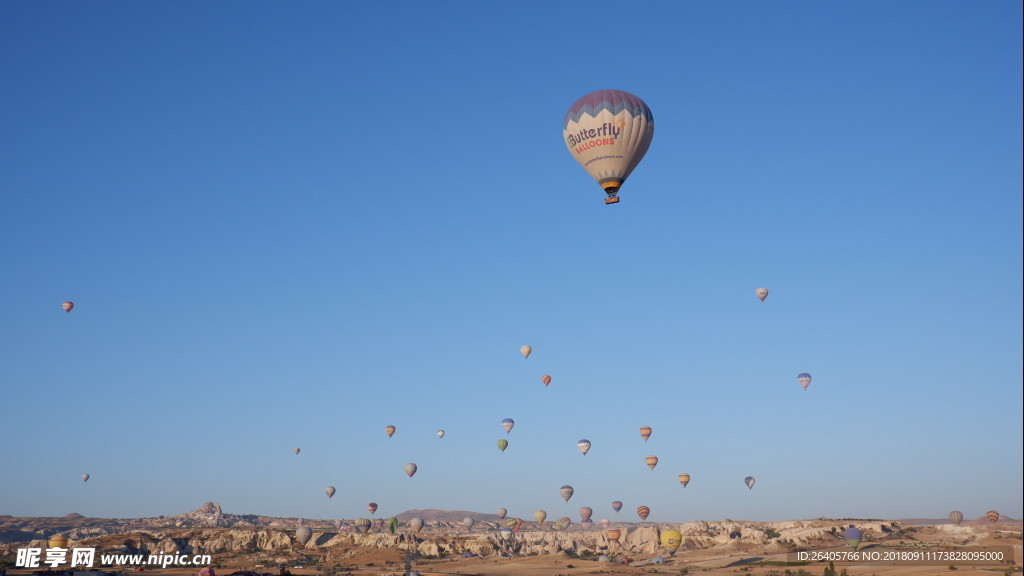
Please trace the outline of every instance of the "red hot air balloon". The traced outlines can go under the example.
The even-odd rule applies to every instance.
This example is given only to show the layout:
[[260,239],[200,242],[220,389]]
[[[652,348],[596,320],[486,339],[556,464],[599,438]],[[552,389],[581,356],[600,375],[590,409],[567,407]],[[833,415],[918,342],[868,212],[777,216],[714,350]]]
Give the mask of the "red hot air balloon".
[[543,375],[542,380],[543,384],[547,387],[551,382],[552,379],[550,375]]
[[62,309],[66,312],[70,312],[74,307],[74,303],[70,301],[66,301],[62,303]]

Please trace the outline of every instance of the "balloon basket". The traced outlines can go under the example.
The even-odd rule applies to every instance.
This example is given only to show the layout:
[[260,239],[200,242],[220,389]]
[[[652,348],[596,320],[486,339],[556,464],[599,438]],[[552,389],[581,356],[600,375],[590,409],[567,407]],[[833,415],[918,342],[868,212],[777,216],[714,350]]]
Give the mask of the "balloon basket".
[[618,197],[609,197],[604,200],[604,204],[608,205],[620,202]]

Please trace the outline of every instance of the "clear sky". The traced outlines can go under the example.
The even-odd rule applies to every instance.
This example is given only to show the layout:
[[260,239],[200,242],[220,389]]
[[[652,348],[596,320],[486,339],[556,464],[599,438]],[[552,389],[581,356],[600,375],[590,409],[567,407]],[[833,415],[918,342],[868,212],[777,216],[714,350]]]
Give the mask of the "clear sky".
[[[539,507],[555,518],[591,505],[595,518],[635,519],[635,507],[647,504],[653,521],[838,517],[943,517],[954,508],[975,519],[991,509],[1022,516],[1022,10],[1019,0],[899,2],[233,2],[0,2],[0,350],[0,514],[124,517],[180,513],[214,500],[228,513],[335,518],[361,517],[372,499],[385,517],[415,507],[531,515]],[[608,87],[643,97],[656,118],[653,145],[613,205],[570,155],[560,133],[567,108],[583,94]],[[795,379],[802,371],[814,375],[806,392]],[[568,504],[558,494],[564,483],[576,488]],[[575,446],[582,437],[594,445],[584,458]],[[499,425],[505,416],[517,422],[508,436]],[[414,479],[402,472],[407,461],[420,466]],[[646,444],[637,431],[645,424],[655,431]]]

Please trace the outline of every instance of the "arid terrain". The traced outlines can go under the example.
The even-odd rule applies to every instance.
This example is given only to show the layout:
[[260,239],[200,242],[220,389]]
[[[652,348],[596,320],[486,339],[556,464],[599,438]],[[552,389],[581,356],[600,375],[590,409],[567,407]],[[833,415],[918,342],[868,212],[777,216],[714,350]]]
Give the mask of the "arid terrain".
[[[0,566],[10,574],[30,574],[50,569],[14,567],[18,549],[47,548],[48,539],[58,536],[68,537],[67,548],[95,548],[97,554],[209,555],[218,576],[236,573],[314,576],[405,575],[407,559],[412,570],[422,575],[540,576],[588,574],[619,575],[639,574],[662,575],[822,575],[829,568],[826,562],[799,563],[794,551],[850,552],[842,532],[853,524],[864,531],[860,552],[932,552],[951,549],[1001,548],[1013,557],[1012,564],[974,565],[970,562],[933,562],[929,565],[885,562],[869,564],[836,563],[836,573],[854,575],[928,575],[935,574],[984,575],[1020,573],[1022,531],[1020,521],[1003,518],[992,524],[983,518],[966,520],[958,525],[939,520],[824,519],[761,522],[724,520],[682,523],[616,522],[608,526],[574,523],[566,527],[525,521],[518,532],[499,531],[505,524],[494,515],[457,511],[418,510],[401,513],[395,534],[377,518],[367,533],[358,529],[356,521],[313,520],[224,514],[216,504],[208,503],[199,509],[175,516],[139,519],[97,519],[72,514],[58,518],[18,518],[0,515]],[[202,566],[144,567],[144,571],[166,576],[196,575]],[[674,555],[661,546],[661,532],[678,529],[683,541]],[[130,564],[97,566],[93,570],[127,573],[140,567]],[[424,520],[424,528],[415,534],[407,522],[413,517]],[[301,526],[313,533],[303,545],[296,533]],[[468,530],[462,521],[466,516],[475,520]],[[620,530],[617,542],[608,529]]]

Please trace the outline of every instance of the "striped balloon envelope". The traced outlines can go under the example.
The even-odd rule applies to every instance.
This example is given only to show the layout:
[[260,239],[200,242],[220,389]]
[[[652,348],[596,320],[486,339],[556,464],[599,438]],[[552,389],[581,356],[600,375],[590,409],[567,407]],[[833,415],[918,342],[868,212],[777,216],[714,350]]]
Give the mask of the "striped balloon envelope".
[[656,456],[652,455],[645,459],[646,463],[652,471],[655,468],[659,460]]
[[985,515],[989,522],[993,524],[997,523],[1000,517],[1000,513],[995,510],[989,510]]
[[637,508],[637,514],[642,520],[646,520],[650,513],[650,508],[646,506],[641,506]]
[[563,123],[563,136],[568,149],[575,160],[594,178],[607,194],[606,205],[618,202],[617,194],[621,186],[643,158],[653,140],[654,126],[653,114],[645,102],[635,95],[619,90],[598,90],[582,97],[569,108]]
[[609,540],[613,542],[618,542],[621,536],[621,531],[618,529],[610,529],[606,531],[606,535]]
[[690,481],[690,475],[687,473],[682,473],[678,475],[678,479],[681,485],[685,488]]
[[208,566],[203,568],[199,570],[198,576],[216,576],[214,568]]
[[645,442],[648,440],[652,433],[652,428],[648,426],[642,426],[639,431],[641,435]]
[[950,512],[948,516],[951,521],[955,524],[960,524],[963,520],[963,514],[959,511],[955,510]]

